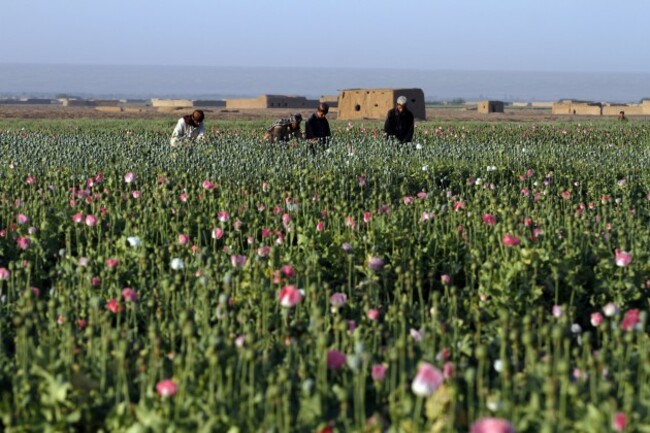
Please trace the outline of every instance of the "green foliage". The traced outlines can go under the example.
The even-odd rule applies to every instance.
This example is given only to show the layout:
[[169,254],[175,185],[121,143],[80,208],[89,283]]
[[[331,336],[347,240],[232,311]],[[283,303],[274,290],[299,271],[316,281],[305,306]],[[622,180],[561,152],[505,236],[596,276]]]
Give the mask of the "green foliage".
[[[466,431],[478,417],[491,415],[510,419],[519,431],[592,431],[594,423],[609,427],[614,412],[626,412],[632,430],[647,430],[650,398],[648,340],[645,323],[650,277],[649,197],[650,127],[642,123],[585,125],[455,124],[418,124],[415,144],[401,147],[382,141],[379,125],[334,124],[334,141],[328,149],[314,152],[304,145],[270,146],[259,141],[263,124],[236,122],[210,125],[207,140],[192,147],[169,148],[170,123],[59,121],[4,125],[0,133],[0,266],[10,274],[0,282],[0,414],[4,431],[315,431],[330,425],[340,431]],[[455,372],[427,399],[413,395],[410,385],[422,360]],[[280,290],[288,285],[304,290],[303,298],[292,309],[280,305]],[[596,328],[589,319],[610,301],[620,309]],[[347,362],[339,369],[328,369],[328,351],[344,352]],[[175,393],[165,398],[155,387],[165,378],[178,385]],[[644,310],[628,331],[620,326],[627,310]],[[616,249],[632,254],[630,265],[616,265]],[[387,366],[384,378],[372,378],[373,365]],[[345,294],[344,305],[331,304],[333,293]],[[519,245],[507,246],[504,235],[516,236]],[[126,287],[137,292],[137,300],[127,297]],[[551,313],[554,305],[563,307],[557,318]],[[485,214],[493,215],[495,224],[485,223]]]

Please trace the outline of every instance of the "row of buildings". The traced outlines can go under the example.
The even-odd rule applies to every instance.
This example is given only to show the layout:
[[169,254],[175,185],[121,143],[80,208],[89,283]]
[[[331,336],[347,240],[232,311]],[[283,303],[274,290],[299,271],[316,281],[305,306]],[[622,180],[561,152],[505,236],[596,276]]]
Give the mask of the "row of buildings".
[[[280,108],[290,110],[305,110],[318,108],[319,103],[325,102],[337,110],[337,117],[342,120],[383,119],[388,111],[394,106],[399,95],[408,98],[408,105],[416,119],[426,119],[424,92],[417,88],[407,88],[397,89],[385,88],[383,89],[350,89],[342,90],[339,95],[323,96],[319,99],[311,99],[301,96],[273,95],[262,95],[255,98],[235,98],[220,100],[165,99],[154,98],[150,100],[136,99],[85,99],[75,98],[43,99],[33,98],[0,100],[0,103],[30,105],[56,104],[68,107],[92,107],[107,111],[123,111],[138,110],[138,107],[150,106],[160,111],[171,111],[195,107],[215,107],[233,111],[238,110]],[[544,108],[551,108],[552,115],[611,116],[618,116],[622,110],[626,116],[650,116],[650,100],[645,100],[638,104],[615,104],[581,101],[567,99],[551,103],[544,103]],[[506,105],[503,101],[485,100],[471,103],[479,113],[503,113]],[[512,103],[513,107],[536,107],[535,103]]]
[[624,112],[626,116],[650,116],[650,100],[644,100],[638,104],[619,104],[592,102],[566,99],[553,103],[552,110],[552,114],[557,115],[609,116],[618,116],[620,112]]

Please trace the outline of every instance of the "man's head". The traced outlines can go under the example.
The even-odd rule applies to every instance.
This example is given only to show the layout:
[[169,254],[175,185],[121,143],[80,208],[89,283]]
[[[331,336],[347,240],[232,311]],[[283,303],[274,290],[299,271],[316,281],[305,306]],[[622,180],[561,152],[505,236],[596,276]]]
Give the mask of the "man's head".
[[291,115],[290,120],[292,130],[293,129],[298,129],[302,120],[302,115],[298,113]]
[[194,123],[194,124],[198,126],[204,119],[204,112],[201,110],[195,110],[192,114],[192,119]]
[[406,97],[402,95],[397,98],[396,104],[396,108],[399,112],[403,111],[403,110],[407,103],[407,99]]
[[316,113],[317,115],[317,117],[321,118],[325,117],[328,113],[329,109],[329,105],[326,103],[320,103]]

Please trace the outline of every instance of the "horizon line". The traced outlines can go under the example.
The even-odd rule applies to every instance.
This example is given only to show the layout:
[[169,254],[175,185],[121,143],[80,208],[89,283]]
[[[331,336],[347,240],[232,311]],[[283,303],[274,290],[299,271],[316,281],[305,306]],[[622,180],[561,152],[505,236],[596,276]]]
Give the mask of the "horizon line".
[[642,75],[650,75],[650,71],[619,71],[609,70],[605,71],[583,70],[531,69],[483,69],[441,68],[403,68],[379,66],[356,67],[352,66],[307,66],[247,65],[182,65],[160,64],[114,63],[58,63],[0,61],[0,66],[58,66],[65,67],[115,67],[180,68],[231,69],[265,69],[288,70],[332,70],[367,71],[365,70],[424,72],[439,72],[452,73],[459,72],[482,73],[515,73],[532,74],[536,73],[559,74],[619,74]]

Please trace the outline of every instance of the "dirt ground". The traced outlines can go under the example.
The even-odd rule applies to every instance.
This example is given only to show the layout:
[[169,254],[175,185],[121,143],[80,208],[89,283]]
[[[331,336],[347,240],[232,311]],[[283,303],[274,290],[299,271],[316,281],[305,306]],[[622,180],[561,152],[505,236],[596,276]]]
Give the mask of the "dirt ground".
[[[151,107],[70,107],[39,105],[28,106],[8,105],[0,105],[0,119],[135,119],[139,118],[150,119],[176,119],[182,115],[191,113],[192,108],[176,109],[161,111]],[[471,109],[464,108],[437,107],[433,108],[426,108],[427,121],[440,122],[452,121],[525,122],[545,122],[590,121],[613,120],[607,117],[551,115],[551,109],[529,108],[506,108],[504,113],[483,114]],[[207,118],[219,120],[257,120],[274,119],[286,116],[291,113],[292,109],[267,109],[229,110],[219,107],[204,107]],[[336,109],[331,109],[328,117],[336,120]],[[302,110],[303,118],[310,116],[309,110]]]

